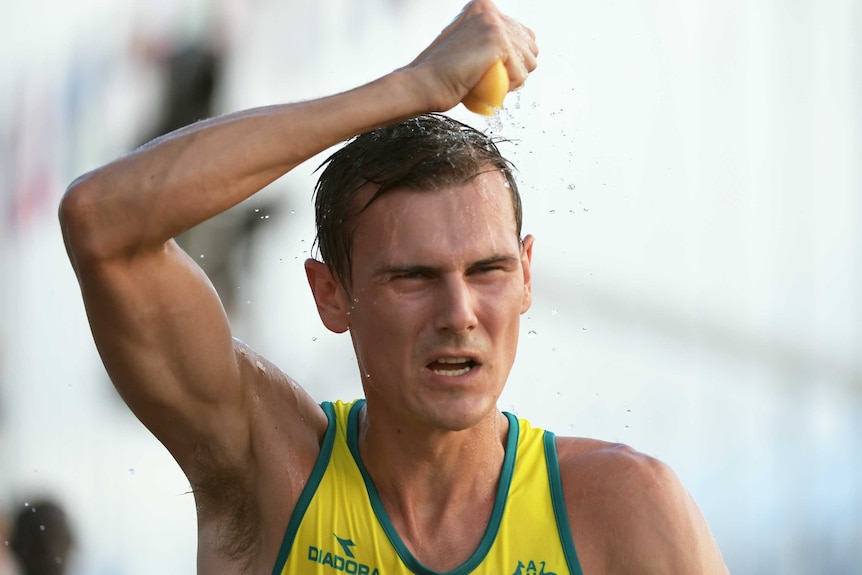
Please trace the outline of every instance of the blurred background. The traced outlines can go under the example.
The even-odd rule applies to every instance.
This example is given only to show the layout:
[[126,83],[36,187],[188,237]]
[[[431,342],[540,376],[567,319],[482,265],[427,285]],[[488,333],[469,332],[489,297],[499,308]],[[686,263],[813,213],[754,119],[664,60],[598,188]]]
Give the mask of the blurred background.
[[[560,433],[623,441],[670,464],[697,500],[735,574],[845,574],[862,572],[862,73],[862,4],[853,0],[531,2],[500,0],[499,6],[537,31],[541,67],[492,120],[456,108],[454,116],[512,141],[502,147],[519,169],[527,231],[537,237],[534,258],[535,304],[523,320],[520,354],[500,406]],[[315,0],[4,1],[0,10],[0,478],[0,574],[14,573],[9,544],[16,516],[51,502],[65,510],[73,551],[60,559],[69,574],[126,575],[194,573],[195,515],[188,484],[167,452],[126,409],[109,383],[93,345],[74,276],[66,258],[55,214],[60,195],[71,180],[165,131],[213,114],[264,104],[301,100],[349,88],[408,63],[459,12],[463,0]],[[238,207],[180,238],[183,245],[210,275],[227,305],[236,334],[300,381],[319,400],[356,397],[361,391],[348,338],[329,334],[318,320],[302,269],[313,239],[311,197],[317,157]]]

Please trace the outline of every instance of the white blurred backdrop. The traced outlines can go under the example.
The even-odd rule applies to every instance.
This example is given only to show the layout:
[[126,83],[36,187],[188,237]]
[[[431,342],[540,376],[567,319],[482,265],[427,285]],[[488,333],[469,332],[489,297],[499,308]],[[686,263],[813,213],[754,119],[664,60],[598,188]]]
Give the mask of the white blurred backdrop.
[[[862,43],[862,4],[855,1],[617,0],[586,2],[499,0],[502,8],[537,31],[541,65],[522,90],[507,97],[505,110],[491,121],[457,108],[454,116],[513,141],[502,147],[518,167],[525,208],[525,231],[537,236],[534,260],[535,304],[524,318],[520,354],[500,405],[557,432],[626,442],[671,464],[699,503],[735,574],[858,574],[862,560]],[[195,571],[195,517],[189,486],[169,455],[128,412],[109,385],[91,339],[77,286],[64,252],[55,213],[60,196],[71,179],[133,148],[166,125],[164,97],[189,80],[215,112],[308,98],[346,89],[407,63],[460,11],[462,0],[316,0],[31,1],[5,0],[0,12],[0,514],[8,520],[34,497],[51,496],[68,509],[78,542],[70,573],[101,575],[181,574]],[[312,244],[311,191],[317,162],[311,161],[217,221],[188,236],[183,244],[213,277],[227,302],[236,334],[294,376],[320,400],[353,397],[360,393],[349,340],[326,332],[316,315],[301,266]]]

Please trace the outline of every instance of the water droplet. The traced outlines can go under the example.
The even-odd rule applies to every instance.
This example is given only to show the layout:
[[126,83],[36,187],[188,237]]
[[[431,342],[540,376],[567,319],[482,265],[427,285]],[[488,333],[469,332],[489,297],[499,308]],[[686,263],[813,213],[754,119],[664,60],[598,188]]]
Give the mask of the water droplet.
[[44,532],[45,530],[45,525],[41,524],[40,523],[39,529]]
[[631,409],[627,409],[626,412],[627,414],[631,414]]
[[312,337],[312,342],[316,342],[317,341],[317,337]]
[[557,308],[553,308],[551,311],[551,315],[554,316],[555,316],[559,313],[558,312]]
[[572,183],[571,183],[567,185],[567,189],[570,190],[575,190],[576,188],[576,184]]
[[625,425],[624,429],[625,427],[625,429],[629,429],[629,425]]
[[251,304],[251,300],[247,300],[246,303],[247,304]]
[[133,468],[129,468],[128,470],[128,474],[131,476],[135,475],[135,469]]
[[295,210],[291,209],[290,212],[291,214],[295,214]]
[[205,257],[205,255],[204,254],[200,254],[200,259],[204,259]]
[[259,208],[255,208],[254,211],[255,213],[259,213],[260,211],[260,209]]
[[555,394],[555,395],[557,398],[561,397],[561,392],[557,391]]
[[528,335],[529,338],[533,338],[537,337],[537,332],[533,330],[530,330],[527,335]]
[[554,215],[556,212],[556,210],[552,209],[553,210],[549,210],[549,214]]
[[582,327],[582,331],[585,332],[587,331],[587,328],[586,327]]

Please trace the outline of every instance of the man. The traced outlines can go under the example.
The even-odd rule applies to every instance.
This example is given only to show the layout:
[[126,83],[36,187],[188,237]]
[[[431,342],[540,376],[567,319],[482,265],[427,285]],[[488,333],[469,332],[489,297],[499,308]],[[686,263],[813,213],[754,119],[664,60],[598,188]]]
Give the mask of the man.
[[[133,411],[172,453],[192,484],[198,511],[200,573],[521,573],[725,573],[720,554],[696,506],[666,466],[625,447],[543,433],[495,408],[515,356],[520,316],[531,304],[532,236],[520,237],[520,204],[508,164],[483,135],[433,113],[455,107],[498,59],[504,62],[514,90],[536,66],[537,48],[531,31],[500,13],[489,0],[475,0],[409,65],[352,91],[308,102],[250,110],[202,122],[163,137],[73,182],[62,203],[61,220],[68,252],[79,279],[95,340],[111,379]],[[279,369],[231,337],[225,313],[203,272],[170,238],[244,200],[309,157],[358,134],[364,134],[330,159],[317,190],[318,241],[324,262],[306,261],[306,271],[322,321],[333,332],[350,332],[363,382],[365,401],[321,405]]]

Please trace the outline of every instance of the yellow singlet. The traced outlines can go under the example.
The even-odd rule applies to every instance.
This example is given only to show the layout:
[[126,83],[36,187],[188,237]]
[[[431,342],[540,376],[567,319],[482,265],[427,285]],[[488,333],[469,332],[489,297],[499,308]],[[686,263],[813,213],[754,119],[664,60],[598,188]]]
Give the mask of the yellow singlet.
[[[412,554],[395,530],[380,500],[378,493],[359,456],[357,433],[359,412],[365,400],[358,400],[352,403],[322,403],[329,423],[317,462],[290,519],[272,575],[442,575],[422,565]],[[492,516],[478,548],[465,563],[444,575],[583,575],[572,540],[562,495],[554,435],[506,413],[509,423],[506,451]]]

